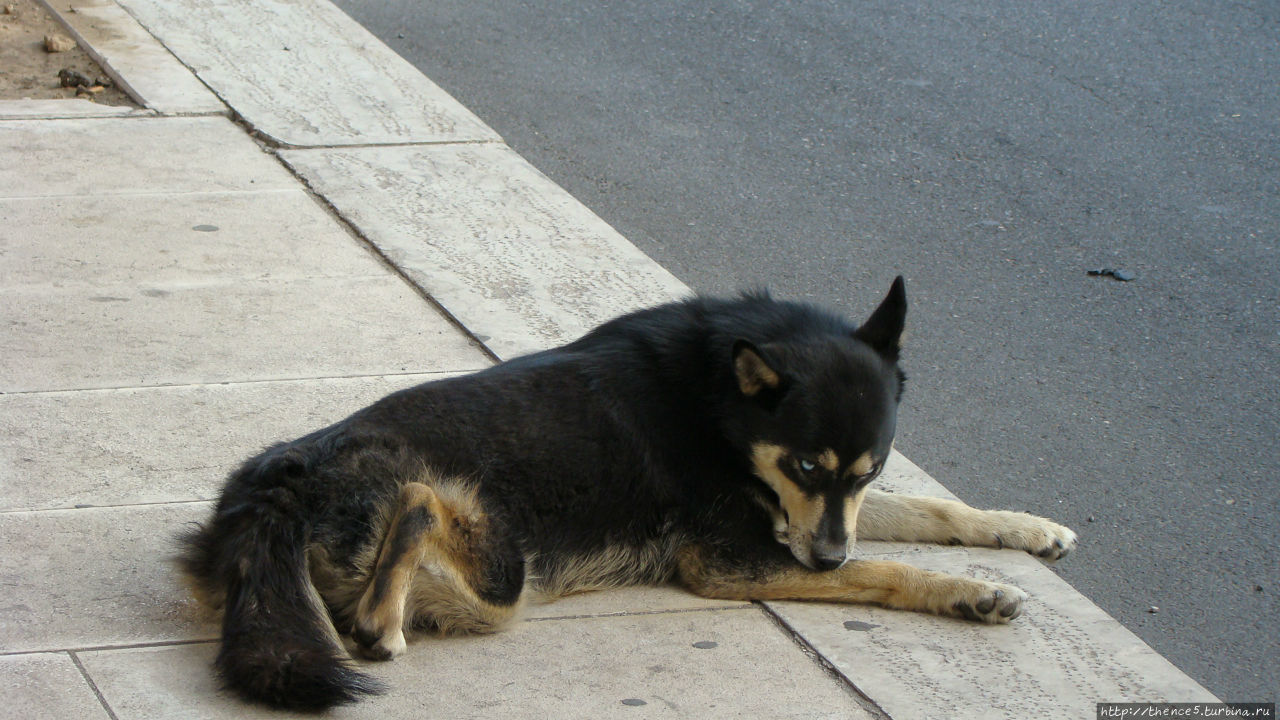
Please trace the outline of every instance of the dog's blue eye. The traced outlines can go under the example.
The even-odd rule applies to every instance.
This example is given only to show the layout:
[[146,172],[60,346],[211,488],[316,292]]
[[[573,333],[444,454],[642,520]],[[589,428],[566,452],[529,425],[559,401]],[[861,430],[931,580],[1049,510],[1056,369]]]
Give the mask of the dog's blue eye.
[[815,464],[809,461],[805,460],[800,460],[799,464],[801,468],[805,473],[810,472],[814,470],[816,466]]

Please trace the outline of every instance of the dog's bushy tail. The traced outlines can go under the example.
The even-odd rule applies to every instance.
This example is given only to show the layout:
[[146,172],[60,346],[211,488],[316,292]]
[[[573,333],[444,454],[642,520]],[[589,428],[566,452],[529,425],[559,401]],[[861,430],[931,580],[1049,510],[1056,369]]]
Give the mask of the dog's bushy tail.
[[[222,597],[224,612],[221,647],[214,665],[227,688],[247,699],[282,708],[315,711],[381,692],[382,684],[353,669],[332,622],[310,578],[305,550],[311,530],[291,491],[284,487],[264,488],[260,485],[237,499],[225,495],[212,522],[183,536],[184,551],[179,561],[191,579],[211,597]],[[244,468],[240,474],[266,471],[266,467]]]

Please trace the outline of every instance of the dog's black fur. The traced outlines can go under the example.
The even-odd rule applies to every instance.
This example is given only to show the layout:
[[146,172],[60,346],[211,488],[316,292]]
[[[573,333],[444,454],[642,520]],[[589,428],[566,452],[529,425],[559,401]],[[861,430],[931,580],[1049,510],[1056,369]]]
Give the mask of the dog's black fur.
[[[752,466],[752,448],[764,442],[802,452],[830,447],[839,458],[888,454],[903,380],[896,361],[906,305],[901,277],[875,314],[860,327],[810,305],[775,300],[760,292],[731,300],[696,298],[615,318],[569,345],[516,359],[472,375],[433,382],[395,393],[329,427],[268,449],[231,473],[211,521],[184,537],[183,567],[207,597],[224,608],[222,644],[216,665],[226,684],[247,698],[285,707],[319,709],[377,690],[375,682],[351,668],[333,630],[354,630],[362,648],[373,644],[351,603],[335,600],[338,583],[375,581],[370,553],[380,548],[393,559],[403,550],[386,538],[388,519],[406,482],[443,477],[473,493],[483,531],[468,534],[468,562],[481,567],[470,588],[486,607],[515,607],[529,581],[567,592],[580,587],[677,580],[680,553],[690,546],[703,548],[705,563],[731,567],[735,577],[761,578],[781,566],[800,566],[777,535],[778,499]],[[829,509],[860,490],[875,473],[807,480],[794,464],[783,469],[808,496],[830,496]],[[581,564],[606,551],[624,562],[601,563],[591,578],[582,577]],[[439,520],[424,511],[412,517],[420,530]],[[431,626],[433,618],[411,611],[406,622]],[[848,528],[823,525],[836,543]]]

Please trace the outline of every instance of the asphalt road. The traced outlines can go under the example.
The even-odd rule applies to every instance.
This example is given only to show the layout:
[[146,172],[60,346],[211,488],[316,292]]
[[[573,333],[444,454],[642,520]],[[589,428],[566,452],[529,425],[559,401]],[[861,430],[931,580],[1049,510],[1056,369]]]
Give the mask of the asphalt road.
[[[910,377],[897,447],[974,505],[1023,509],[1053,517],[1080,531],[1084,546],[1058,567],[1062,576],[1217,695],[1227,700],[1276,700],[1280,686],[1280,490],[1280,450],[1280,5],[1265,0],[1032,3],[1010,0],[575,3],[492,0],[338,0],[343,8],[495,128],[514,148],[693,288],[710,294],[767,284],[778,296],[814,300],[862,317],[901,272],[912,304],[905,366]],[[1137,276],[1129,283],[1085,274],[1093,268],[1121,268]]]

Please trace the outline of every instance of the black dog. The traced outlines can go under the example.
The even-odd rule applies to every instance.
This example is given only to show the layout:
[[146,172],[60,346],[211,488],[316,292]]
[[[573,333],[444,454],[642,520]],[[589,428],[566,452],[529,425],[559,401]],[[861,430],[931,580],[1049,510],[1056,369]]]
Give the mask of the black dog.
[[210,522],[184,537],[183,567],[203,599],[224,609],[222,646],[215,665],[228,686],[247,698],[285,707],[318,709],[377,691],[377,684],[351,667],[340,636],[350,631],[361,654],[387,660],[405,649],[404,628],[488,632],[515,616],[528,590],[551,596],[610,586],[673,581],[704,597],[864,602],[1003,623],[1019,615],[1026,594],[1011,586],[929,572],[893,562],[849,559],[856,535],[865,538],[1015,547],[1056,559],[1071,549],[1076,536],[1061,525],[1020,513],[979,511],[957,502],[868,491],[889,454],[904,379],[896,363],[907,304],[901,277],[883,303],[860,328],[811,306],[751,294],[735,300],[692,299],[623,316],[566,346],[517,359],[475,374],[400,391],[330,427],[268,449],[232,473]]

